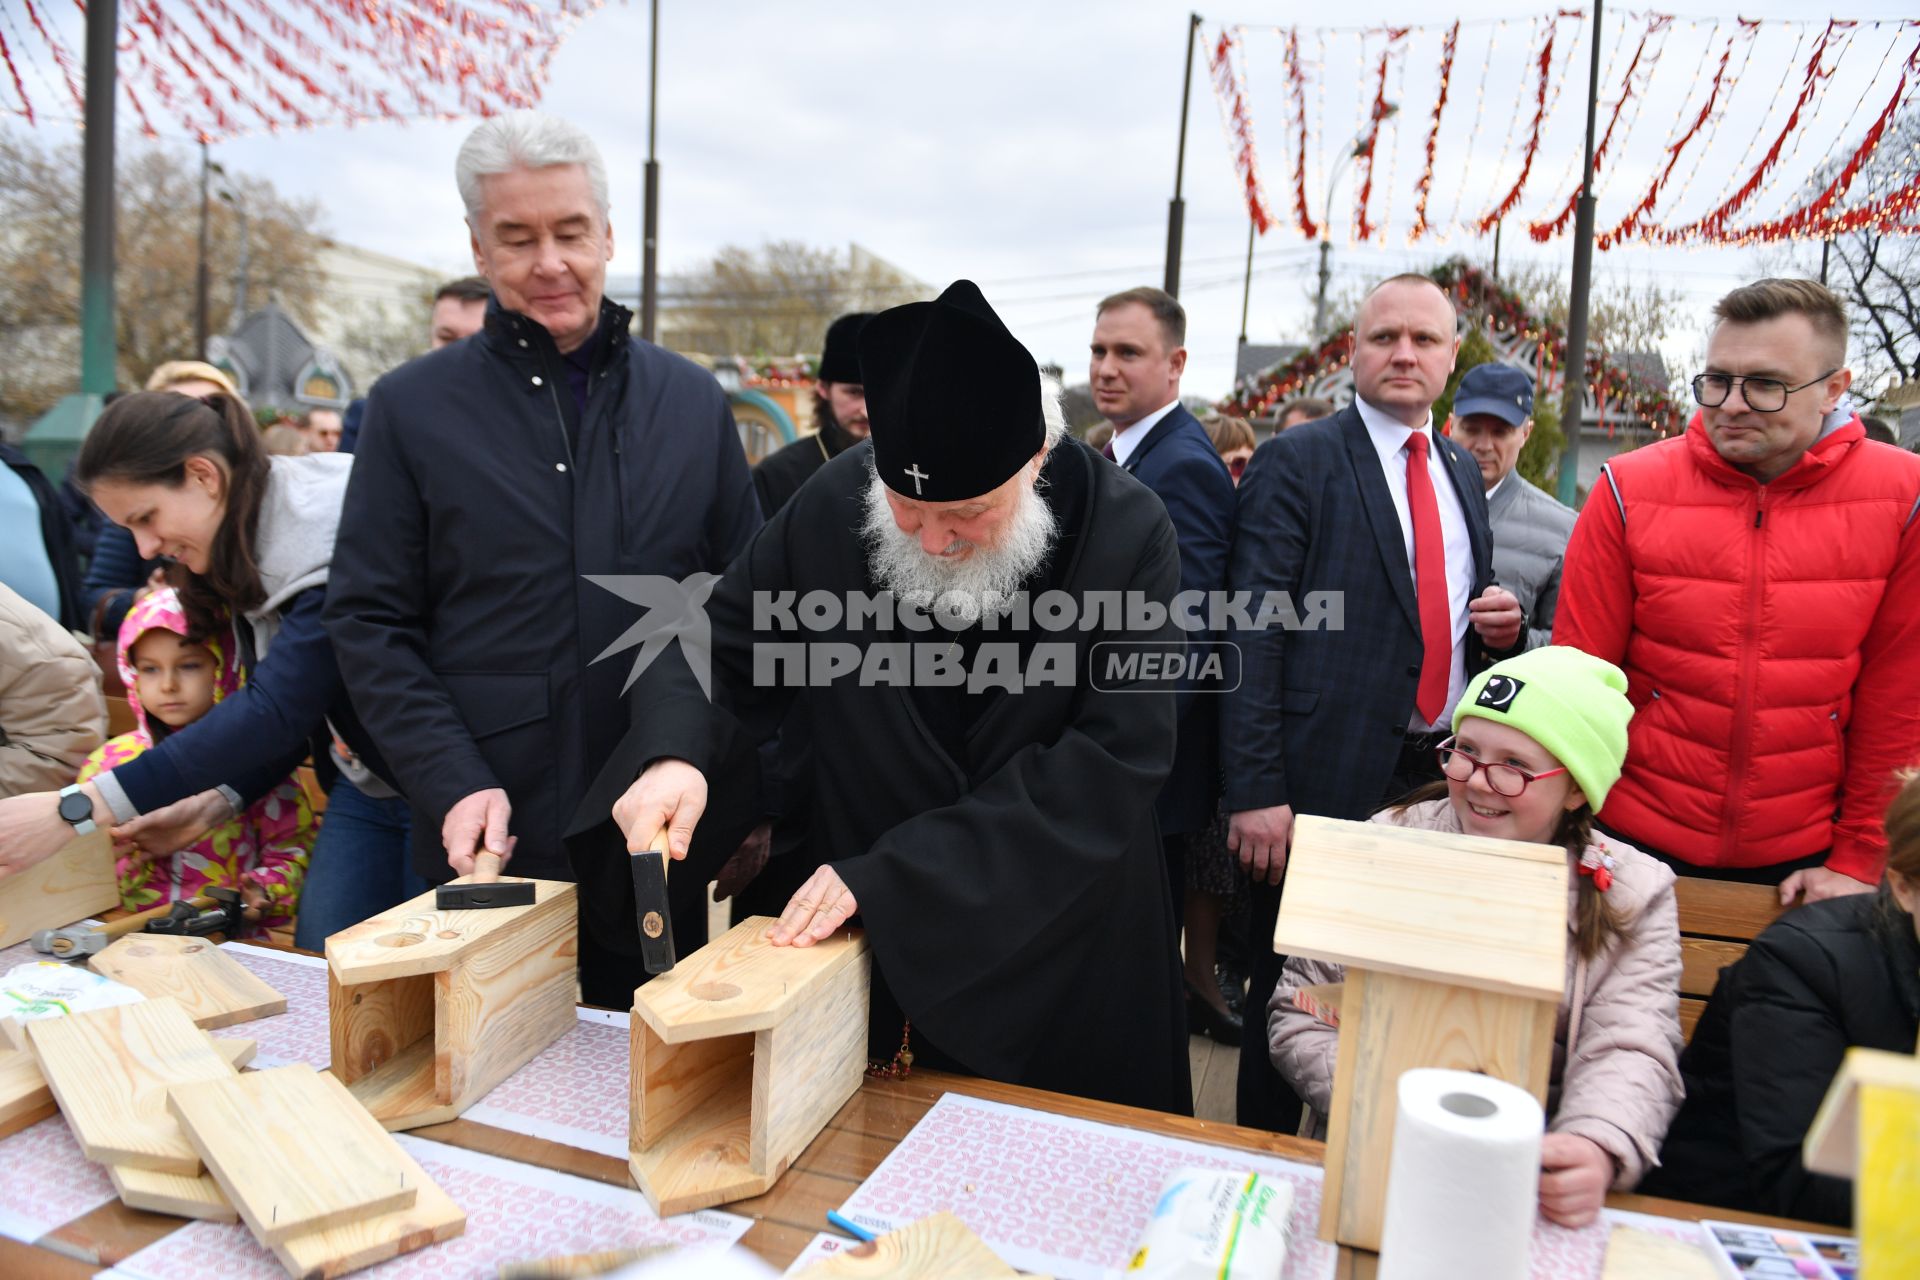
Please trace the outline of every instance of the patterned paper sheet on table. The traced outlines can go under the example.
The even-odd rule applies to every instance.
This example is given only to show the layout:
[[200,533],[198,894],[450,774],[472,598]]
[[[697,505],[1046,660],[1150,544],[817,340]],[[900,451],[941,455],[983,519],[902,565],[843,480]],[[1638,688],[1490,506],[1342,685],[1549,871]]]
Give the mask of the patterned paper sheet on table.
[[53,958],[35,950],[29,941],[22,941],[0,950],[0,974],[4,974],[17,965],[48,960]]
[[117,1197],[104,1168],[86,1160],[63,1118],[56,1114],[0,1141],[0,1235],[29,1242]]
[[[1113,1274],[1125,1267],[1167,1175],[1184,1165],[1278,1174],[1295,1188],[1286,1280],[1332,1276],[1337,1252],[1316,1237],[1323,1177],[1319,1167],[950,1094],[939,1101],[840,1210],[845,1216],[875,1233],[893,1230],[942,1210],[952,1210],[1010,1266],[1073,1280]],[[1608,1210],[1595,1223],[1575,1231],[1537,1220],[1530,1257],[1532,1280],[1598,1280],[1612,1226],[1624,1224],[1698,1245],[1702,1238],[1697,1222]]]
[[230,942],[220,948],[287,999],[287,1012],[214,1030],[210,1034],[219,1037],[253,1039],[259,1045],[251,1066],[261,1070],[303,1061],[321,1071],[330,1065],[330,1048],[327,965],[323,958]]
[[628,1013],[579,1008],[577,1025],[463,1113],[465,1119],[625,1160],[628,1154],[630,1017]]
[[[710,1210],[659,1220],[640,1193],[400,1134],[394,1135],[424,1170],[468,1214],[465,1235],[406,1254],[355,1274],[375,1280],[453,1280],[460,1277],[493,1277],[502,1263],[651,1244],[676,1244],[697,1248],[722,1248],[735,1244],[752,1224],[746,1218]],[[122,1280],[201,1280],[216,1275],[225,1280],[285,1280],[285,1271],[269,1251],[257,1243],[245,1226],[192,1222],[102,1274]]]
[[952,1211],[1010,1266],[1072,1280],[1097,1278],[1125,1267],[1169,1175],[1183,1167],[1241,1170],[1276,1176],[1290,1184],[1294,1192],[1285,1280],[1324,1280],[1335,1272],[1337,1250],[1316,1238],[1323,1172],[1311,1165],[955,1095],[944,1095],[840,1210],[858,1225],[878,1233],[893,1230],[945,1209]]

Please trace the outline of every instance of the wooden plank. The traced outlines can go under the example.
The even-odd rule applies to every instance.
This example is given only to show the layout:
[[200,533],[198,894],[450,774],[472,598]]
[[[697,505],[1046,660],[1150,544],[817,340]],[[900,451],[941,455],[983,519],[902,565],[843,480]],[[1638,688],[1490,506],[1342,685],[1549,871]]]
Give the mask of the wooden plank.
[[1676,904],[1682,935],[1702,935],[1744,941],[1752,940],[1786,910],[1779,904],[1777,888],[1771,886],[1747,884],[1681,875],[1675,882]]
[[84,1154],[95,1162],[191,1175],[201,1172],[201,1160],[166,1108],[167,1090],[179,1085],[234,1078],[235,1070],[214,1048],[210,1039],[173,1000],[164,998],[32,1022],[27,1030],[42,1071]]
[[53,1096],[39,1068],[36,1058],[30,1050],[0,1049],[0,1137],[8,1136],[53,1114],[56,1108]]
[[215,1050],[237,1070],[251,1062],[257,1053],[257,1040],[231,1037],[221,1038],[209,1037]]
[[[15,1049],[0,1049],[0,1139],[19,1131],[55,1113],[57,1105],[30,1047],[25,1047],[24,1025],[14,1022],[23,1047]],[[216,1051],[236,1068],[251,1060],[257,1048],[256,1041],[242,1039],[212,1040]]]
[[536,903],[523,907],[439,911],[431,891],[327,938],[326,953],[331,970],[344,985],[355,985],[377,980],[442,972],[459,956],[494,933],[527,927],[530,920],[557,914],[574,916],[577,889],[570,883],[536,879]]
[[777,1177],[859,1088],[866,1066],[870,989],[870,959],[863,946],[855,959],[815,982],[789,1007],[780,1022],[757,1036],[753,1064],[751,1165],[756,1172]]
[[[577,916],[574,897],[567,893],[517,912],[517,921],[469,945],[450,968],[435,975],[434,1038],[436,1096],[442,1103],[464,1110],[576,1025],[577,953]],[[467,914],[505,914],[513,909],[502,910]]]
[[212,1029],[286,1012],[287,1000],[227,953],[203,939],[142,933],[120,938],[88,962],[93,971],[154,997],[169,997],[181,1005],[200,1028]]
[[409,1181],[393,1139],[349,1095],[344,1096],[307,1064],[295,1064],[225,1080],[178,1087],[169,1092],[169,1107],[227,1197],[258,1239],[269,1247],[311,1233],[412,1206],[419,1192],[418,1180]]
[[1721,969],[1739,960],[1748,949],[1745,944],[1683,936],[1681,943],[1683,969],[1680,987],[1681,994],[1703,997],[1711,996]]
[[353,1097],[387,1130],[400,1131],[452,1120],[461,1109],[440,1100],[435,1084],[435,1056],[432,1038],[422,1037],[377,1068],[346,1086]]
[[1564,850],[1505,841],[1306,816],[1296,821],[1284,894],[1272,943],[1276,951],[1534,999],[1560,999],[1565,980],[1567,865]]
[[329,967],[329,1030],[332,1073],[351,1085],[421,1040],[430,1040],[434,1023],[435,994],[433,976],[429,974],[351,985],[344,985]]
[[[395,1144],[394,1151],[407,1183],[417,1188],[418,1196],[411,1207],[293,1238],[273,1248],[277,1257],[292,1277],[338,1276],[456,1236],[465,1231],[466,1215],[404,1149]],[[330,1076],[321,1076],[343,1106],[351,1101],[344,1085]]]
[[754,1032],[671,1045],[664,1043],[638,1016],[630,1019],[630,1140],[636,1149],[654,1144],[696,1108],[722,1090],[732,1091],[751,1078]]
[[859,930],[845,931],[808,947],[775,947],[764,938],[765,930],[775,922],[771,917],[750,917],[679,963],[671,972],[656,976],[635,991],[634,1010],[667,1044],[763,1029],[774,1025],[817,983],[825,982],[866,953],[866,941]]
[[108,1165],[107,1172],[122,1202],[131,1208],[193,1219],[225,1223],[238,1222],[238,1215],[212,1175],[205,1173],[195,1176]]
[[753,1088],[751,1077],[743,1072],[720,1091],[709,1096],[655,1142],[631,1153],[630,1168],[636,1184],[662,1218],[762,1194],[777,1180],[752,1169],[751,1109]]
[[867,1242],[822,1259],[798,1273],[798,1280],[861,1280],[867,1278],[891,1277],[900,1280],[994,1280],[1021,1275],[1003,1261],[954,1214],[943,1211]]
[[1478,1072],[1525,1088],[1545,1106],[1557,1004],[1445,985],[1394,974],[1347,970],[1327,1143],[1327,1171],[1321,1223],[1321,1237],[1364,1248],[1378,1250],[1397,1107],[1396,1082],[1405,1070],[1428,1067]]
[[[224,1223],[237,1222],[238,1216],[212,1176],[204,1172],[196,1177],[108,1165],[108,1172],[123,1202],[132,1208]],[[257,1051],[257,1042],[251,1039],[209,1037],[214,1049],[237,1070],[253,1059]]]
[[120,905],[109,833],[101,830],[73,840],[47,859],[0,879],[0,949],[21,942],[37,930],[63,927]]
[[1690,1041],[1696,1026],[1704,1013],[1706,1005],[1706,1000],[1683,995],[1678,1001],[1678,1019],[1684,1040]]

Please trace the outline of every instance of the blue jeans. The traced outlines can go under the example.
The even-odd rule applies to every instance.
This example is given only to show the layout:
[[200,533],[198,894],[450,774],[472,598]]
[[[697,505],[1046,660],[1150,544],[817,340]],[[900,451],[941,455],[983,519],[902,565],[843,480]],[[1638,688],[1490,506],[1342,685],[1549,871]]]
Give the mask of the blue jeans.
[[322,953],[327,937],[426,891],[429,885],[412,870],[409,853],[410,810],[403,798],[371,798],[342,776],[332,787],[301,894],[296,923],[295,942],[301,948]]

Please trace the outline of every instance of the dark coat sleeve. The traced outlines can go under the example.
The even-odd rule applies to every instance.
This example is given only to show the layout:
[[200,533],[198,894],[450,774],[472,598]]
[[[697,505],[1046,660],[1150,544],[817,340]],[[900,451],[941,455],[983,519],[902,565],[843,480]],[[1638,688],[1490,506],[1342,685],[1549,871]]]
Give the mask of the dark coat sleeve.
[[321,731],[329,704],[340,692],[340,674],[321,618],[325,589],[315,587],[294,597],[285,607],[267,655],[256,664],[244,688],[222,700],[201,719],[172,733],[148,751],[112,771],[134,807],[144,813],[221,785],[231,786],[250,805],[280,782],[310,753],[310,740]]
[[1802,1163],[1801,1146],[1830,1084],[1840,1067],[1850,1041],[1840,1020],[1840,983],[1849,979],[1835,970],[1833,955],[1800,930],[1775,926],[1757,939],[1741,962],[1738,995],[1731,1017],[1730,1049],[1740,1150],[1748,1168],[1757,1207],[1762,1212],[1827,1223],[1851,1222],[1851,1181],[1810,1173]]
[[388,765],[393,783],[422,812],[443,815],[467,795],[501,786],[483,758],[447,689],[432,669],[429,652],[427,573],[429,528],[419,487],[387,414],[380,385],[369,398],[331,562],[326,623],[343,670],[350,671],[353,706]]
[[[1270,592],[1282,592],[1297,601],[1313,538],[1313,497],[1305,458],[1284,432],[1258,448],[1237,490],[1236,524],[1227,572],[1229,590],[1249,593],[1256,604]],[[1276,628],[1246,631],[1235,637],[1243,652],[1242,688],[1224,700],[1221,710],[1221,755],[1225,776],[1225,807],[1230,813],[1291,803],[1286,773],[1283,710],[1285,632]]]
[[[1156,489],[1176,533],[1180,571],[1178,591],[1210,593],[1222,590],[1226,583],[1233,524],[1234,488],[1229,475],[1209,457],[1176,456]],[[1191,681],[1185,681],[1178,692],[1179,715],[1184,716],[1194,696]]]

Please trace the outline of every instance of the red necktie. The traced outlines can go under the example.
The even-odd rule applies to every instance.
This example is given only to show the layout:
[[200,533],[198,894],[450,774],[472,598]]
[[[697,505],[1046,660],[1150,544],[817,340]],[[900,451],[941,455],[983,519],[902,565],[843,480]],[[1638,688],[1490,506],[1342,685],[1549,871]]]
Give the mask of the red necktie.
[[1116,452],[1110,439],[1099,448],[1102,456],[1111,461],[1117,461]]
[[1407,485],[1408,503],[1413,526],[1416,588],[1423,654],[1415,707],[1424,724],[1434,724],[1445,709],[1452,667],[1452,642],[1444,540],[1435,491],[1427,465],[1429,439],[1424,431],[1415,431],[1408,440]]

